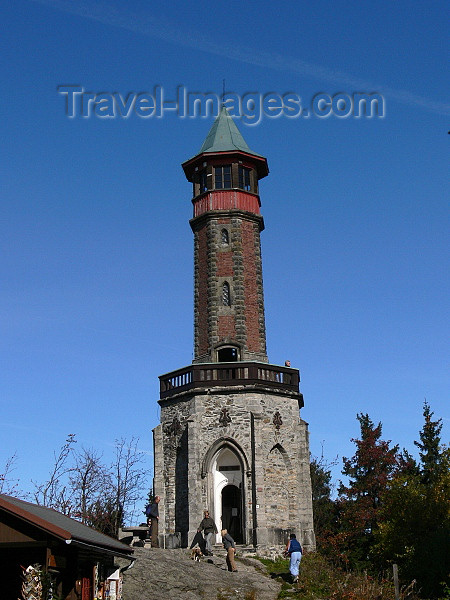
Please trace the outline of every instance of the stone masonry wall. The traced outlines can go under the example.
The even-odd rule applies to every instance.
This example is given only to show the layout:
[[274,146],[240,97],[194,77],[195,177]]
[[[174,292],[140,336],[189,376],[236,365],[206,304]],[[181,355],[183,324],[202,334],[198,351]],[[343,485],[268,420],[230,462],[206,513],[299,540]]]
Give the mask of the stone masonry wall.
[[[194,234],[194,362],[216,362],[215,348],[220,344],[238,345],[241,349],[241,360],[256,360],[267,362],[260,238],[260,231],[262,227],[262,217],[234,210],[222,214],[218,211],[213,213],[208,213],[190,221]],[[225,281],[229,285],[231,302],[229,306],[223,305],[222,288]],[[223,229],[227,230],[229,242],[223,243],[222,234]]]
[[[164,508],[165,522],[160,524],[166,533],[181,531],[185,544],[190,543],[204,510],[213,508],[213,492],[211,466],[214,456],[223,444],[227,444],[239,457],[244,468],[243,481],[245,531],[247,544],[252,542],[253,530],[256,526],[258,546],[269,546],[280,542],[280,536],[292,530],[301,538],[306,548],[314,548],[311,490],[309,471],[309,449],[307,427],[299,416],[297,399],[270,393],[232,389],[187,396],[183,400],[162,402],[160,432],[155,431],[155,440],[160,434],[161,440],[155,447],[155,468],[161,469],[163,473],[155,473],[155,492],[161,495]],[[226,408],[227,419],[222,418]]]
[[208,353],[209,330],[208,323],[208,282],[206,277],[202,277],[205,267],[205,257],[207,254],[207,233],[205,228],[201,228],[196,233],[194,239],[194,344],[196,357],[205,357]]
[[261,355],[266,355],[266,342],[264,308],[260,238],[259,224],[253,221],[242,221],[241,230],[244,285],[244,298],[245,324],[247,332],[247,347],[249,352]]

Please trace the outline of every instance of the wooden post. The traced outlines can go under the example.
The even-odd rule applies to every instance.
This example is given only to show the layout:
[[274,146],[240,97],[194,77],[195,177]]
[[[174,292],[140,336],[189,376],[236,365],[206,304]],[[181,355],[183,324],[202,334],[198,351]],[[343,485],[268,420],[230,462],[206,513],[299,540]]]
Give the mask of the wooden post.
[[398,566],[397,564],[393,564],[393,572],[394,584],[395,596],[395,600],[400,600],[399,582],[398,579]]

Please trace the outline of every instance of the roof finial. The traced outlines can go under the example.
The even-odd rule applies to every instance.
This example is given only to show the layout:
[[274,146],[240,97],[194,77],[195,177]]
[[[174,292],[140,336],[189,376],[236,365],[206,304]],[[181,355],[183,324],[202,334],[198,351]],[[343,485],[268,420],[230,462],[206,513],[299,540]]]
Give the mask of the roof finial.
[[222,106],[226,105],[224,104],[225,90],[225,79],[223,79],[223,84],[222,101]]

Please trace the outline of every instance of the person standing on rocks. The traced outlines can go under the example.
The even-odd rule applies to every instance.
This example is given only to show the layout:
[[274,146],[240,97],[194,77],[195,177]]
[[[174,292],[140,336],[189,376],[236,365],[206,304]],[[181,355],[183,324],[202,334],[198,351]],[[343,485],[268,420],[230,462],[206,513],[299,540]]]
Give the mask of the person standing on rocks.
[[236,550],[235,543],[233,539],[226,529],[223,529],[221,532],[223,545],[227,552],[226,562],[227,562],[228,571],[237,572],[235,561],[234,559]]
[[160,501],[160,496],[156,496],[153,503],[150,507],[148,514],[148,524],[150,529],[151,543],[151,548],[158,548],[159,546],[158,534],[159,520],[159,509],[158,505]]
[[199,525],[198,532],[204,531],[204,536],[206,544],[206,550],[203,554],[213,556],[212,547],[212,540],[214,533],[218,533],[216,525],[213,519],[211,518],[208,510],[205,510],[203,519]]

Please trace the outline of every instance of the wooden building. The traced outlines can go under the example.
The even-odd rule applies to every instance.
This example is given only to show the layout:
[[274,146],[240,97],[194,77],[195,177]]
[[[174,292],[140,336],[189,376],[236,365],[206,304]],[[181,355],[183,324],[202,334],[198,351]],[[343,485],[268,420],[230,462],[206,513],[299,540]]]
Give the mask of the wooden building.
[[128,558],[131,564],[133,560],[133,549],[122,543],[52,509],[27,502],[0,493],[0,563],[2,567],[0,575],[1,600],[18,600],[21,596],[22,577],[23,569],[31,565],[40,564],[43,571],[50,574],[55,582],[54,594],[65,600],[91,600],[107,597],[106,591],[109,586],[114,587],[108,597],[120,599],[117,572],[115,578],[109,579],[118,568],[114,564],[114,557]]

